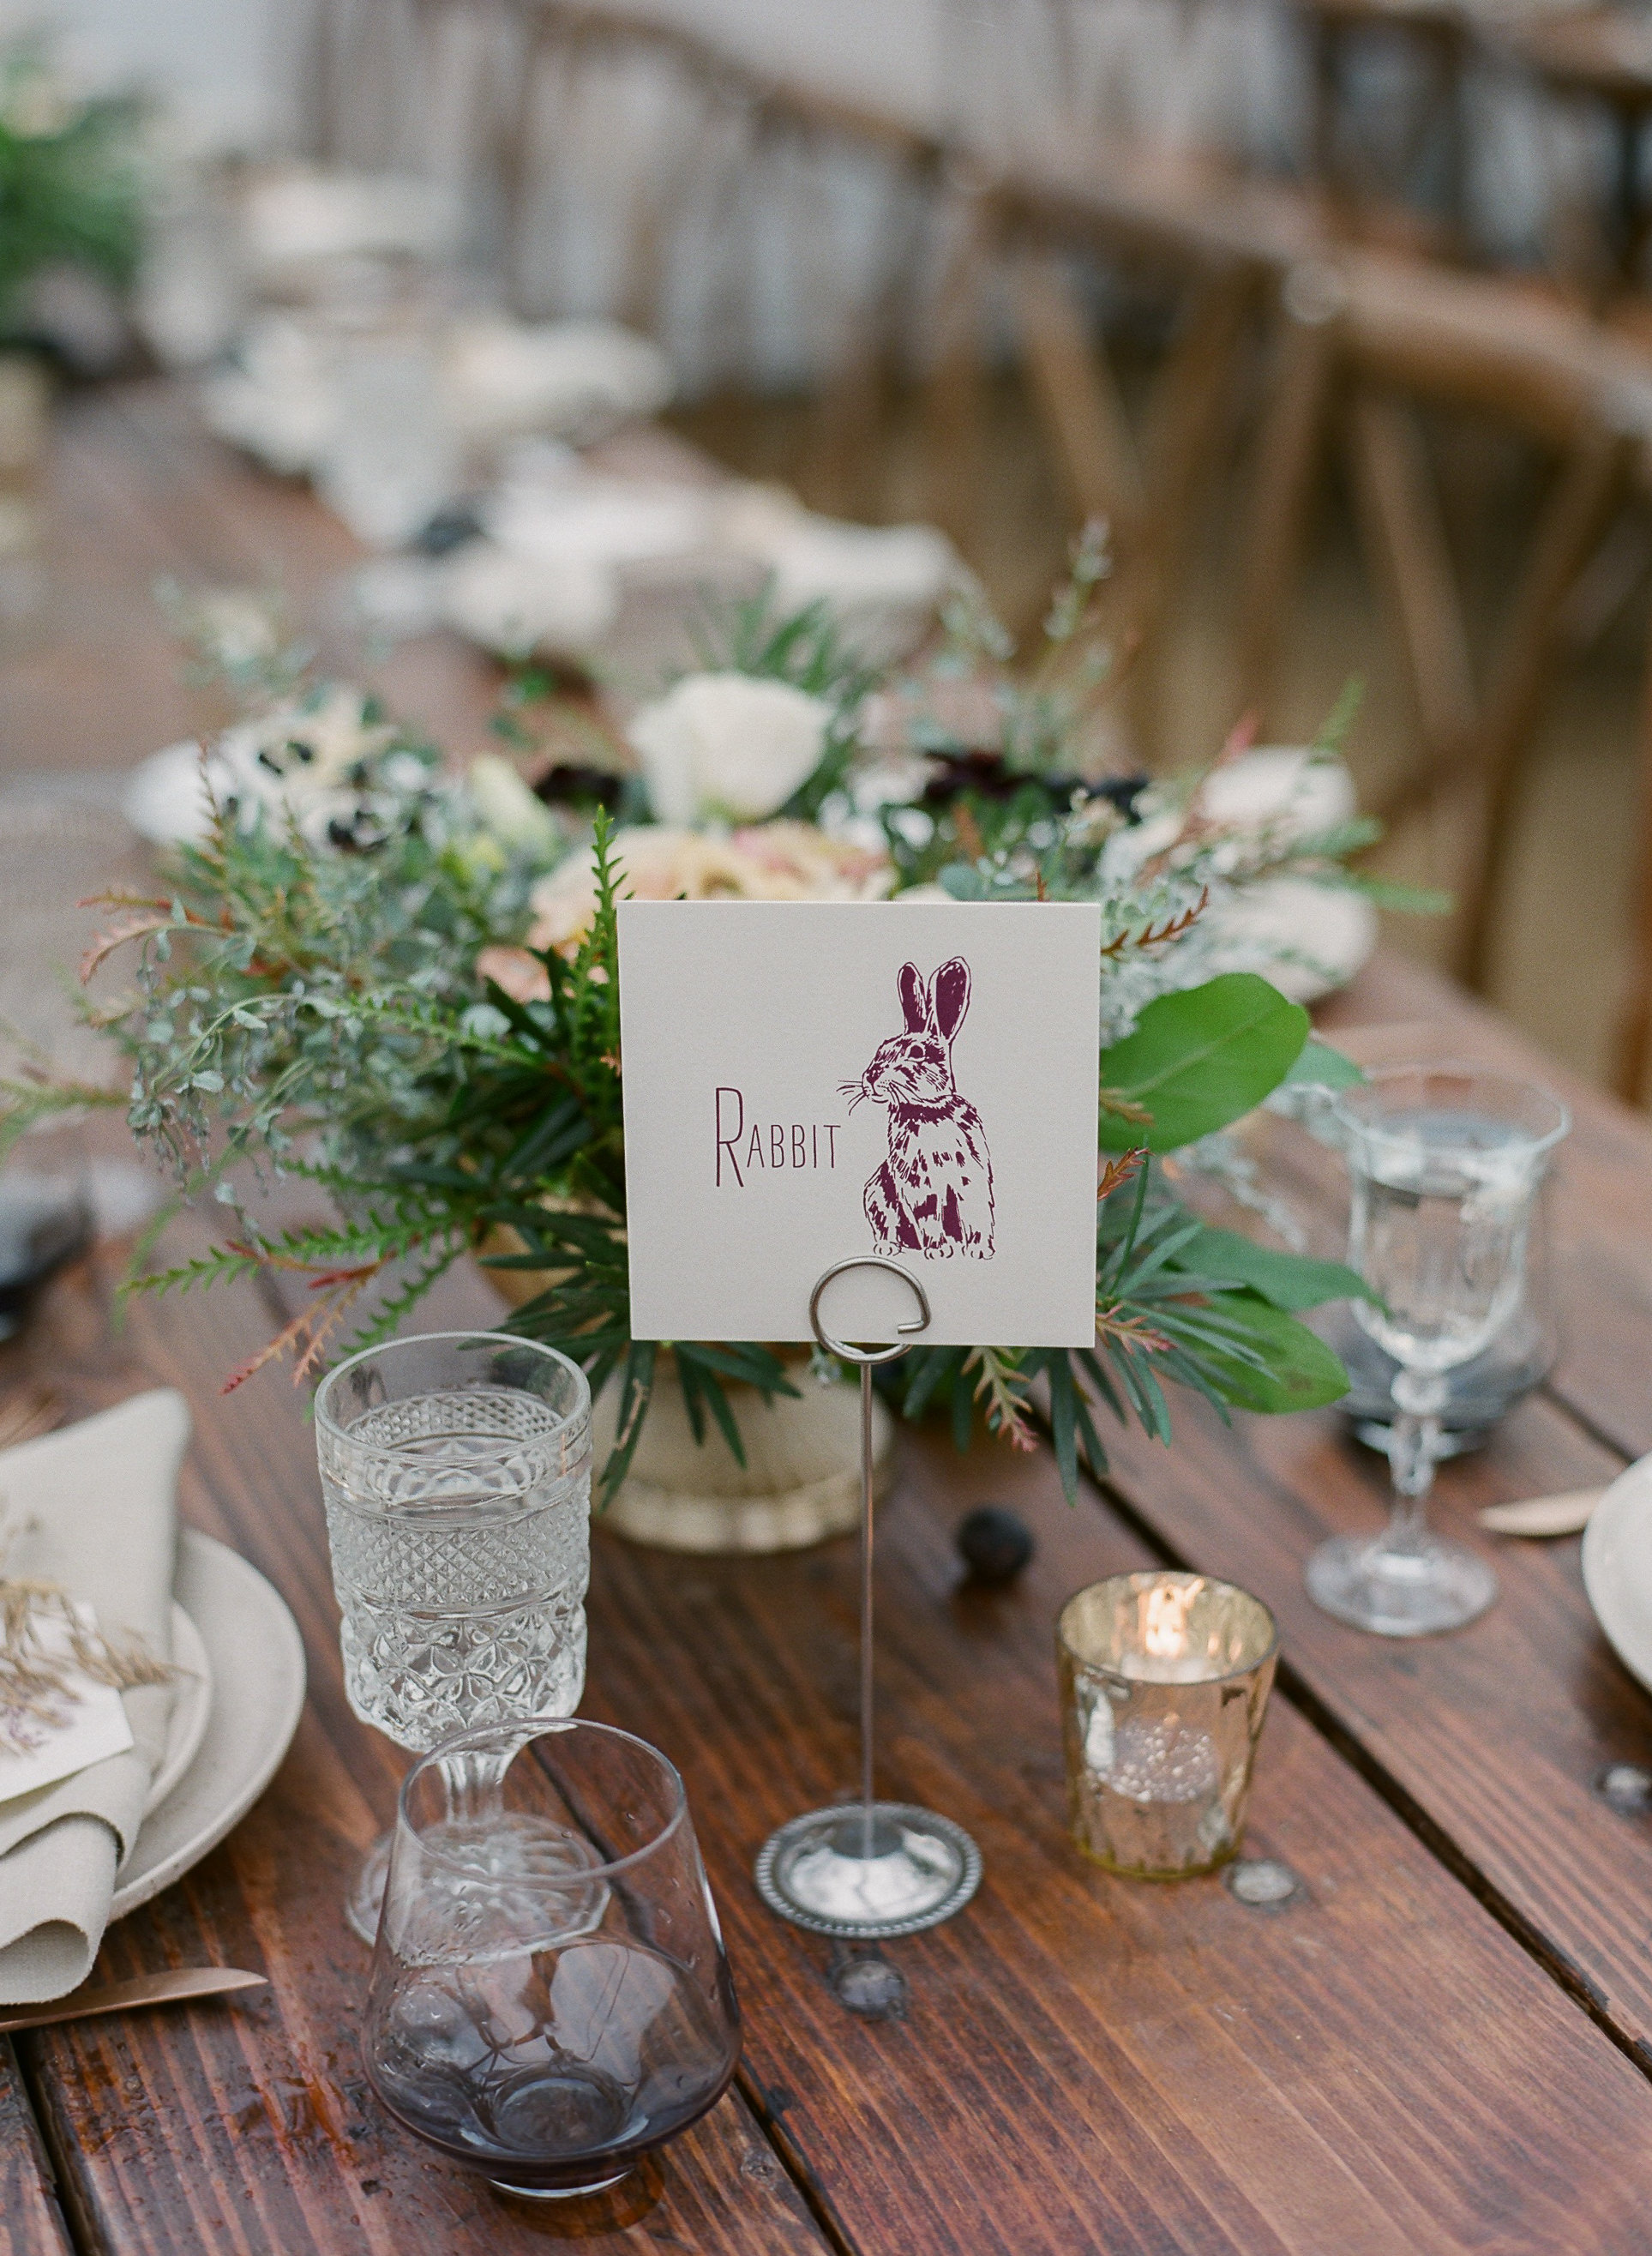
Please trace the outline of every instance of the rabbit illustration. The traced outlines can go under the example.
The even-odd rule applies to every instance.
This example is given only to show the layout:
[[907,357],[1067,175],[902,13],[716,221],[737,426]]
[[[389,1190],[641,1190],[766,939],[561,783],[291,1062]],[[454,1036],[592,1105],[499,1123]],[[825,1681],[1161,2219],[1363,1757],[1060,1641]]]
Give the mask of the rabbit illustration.
[[971,978],[967,962],[957,956],[940,965],[930,987],[910,962],[902,967],[896,981],[905,1031],[882,1042],[860,1081],[841,1085],[853,1107],[864,1097],[888,1106],[888,1157],[866,1183],[863,1202],[876,1251],[891,1255],[920,1251],[925,1258],[993,1258],[994,1206],[991,1157],[980,1114],[955,1088],[950,1048],[970,1004]]

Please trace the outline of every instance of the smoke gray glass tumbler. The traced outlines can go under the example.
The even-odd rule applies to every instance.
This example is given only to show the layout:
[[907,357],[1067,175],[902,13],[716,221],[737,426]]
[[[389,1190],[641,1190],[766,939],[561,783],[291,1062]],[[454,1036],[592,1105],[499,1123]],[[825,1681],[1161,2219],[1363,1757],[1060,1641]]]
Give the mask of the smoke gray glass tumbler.
[[[456,1741],[415,1767],[402,1791],[363,2034],[363,2062],[378,2097],[404,2126],[451,2159],[518,2196],[548,2199],[601,2191],[713,2107],[735,2072],[740,2041],[738,2015],[716,1917],[678,1773],[661,1753],[626,1732],[585,1720],[546,1721],[537,1728],[500,1727]],[[445,1770],[464,1760],[489,1773],[490,1788],[474,1808],[454,1813]],[[563,1846],[547,1866],[531,1850],[547,1839]]]

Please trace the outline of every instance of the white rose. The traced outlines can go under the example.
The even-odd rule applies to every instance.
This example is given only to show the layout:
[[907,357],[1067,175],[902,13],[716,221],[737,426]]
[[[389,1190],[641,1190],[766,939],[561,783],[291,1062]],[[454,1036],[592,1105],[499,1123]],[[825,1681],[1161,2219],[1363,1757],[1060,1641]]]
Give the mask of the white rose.
[[682,826],[711,818],[749,822],[760,821],[782,807],[821,761],[833,715],[828,704],[783,682],[728,673],[690,675],[636,716],[626,732],[643,765],[653,811],[659,823]]
[[1356,814],[1357,799],[1352,776],[1341,761],[1298,747],[1257,748],[1210,772],[1200,786],[1199,808],[1206,819],[1222,827],[1252,834],[1263,831],[1284,843],[1330,831]]
[[[1357,800],[1351,774],[1341,762],[1298,747],[1257,748],[1211,770],[1201,781],[1192,812],[1227,837],[1215,843],[1213,865],[1222,875],[1233,875],[1246,860],[1248,851],[1265,841],[1271,851],[1281,851],[1304,839],[1332,830],[1357,813]],[[1136,821],[1116,830],[1103,847],[1100,868],[1104,881],[1115,885],[1129,882],[1148,860],[1177,844],[1186,830],[1186,816],[1179,806],[1164,806],[1156,789],[1149,789],[1138,801]]]

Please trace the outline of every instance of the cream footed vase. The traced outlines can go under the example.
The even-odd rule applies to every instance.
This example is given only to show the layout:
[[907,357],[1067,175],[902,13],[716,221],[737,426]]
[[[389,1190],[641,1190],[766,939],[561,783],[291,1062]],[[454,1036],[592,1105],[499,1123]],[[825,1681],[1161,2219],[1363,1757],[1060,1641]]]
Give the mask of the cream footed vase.
[[[638,1543],[698,1555],[760,1555],[803,1547],[854,1530],[860,1511],[860,1404],[851,1385],[819,1385],[801,1351],[787,1366],[797,1397],[775,1396],[767,1405],[755,1390],[735,1382],[727,1388],[747,1458],[742,1468],[714,1424],[697,1443],[669,1350],[658,1358],[653,1396],[628,1477],[609,1504],[592,1505],[597,1528]],[[618,1383],[610,1383],[593,1405],[594,1467],[599,1473],[613,1442],[617,1416]],[[520,1306],[543,1288],[537,1273],[489,1269],[488,1277],[513,1306]],[[880,1491],[889,1477],[894,1423],[881,1400],[874,1405],[874,1442]]]

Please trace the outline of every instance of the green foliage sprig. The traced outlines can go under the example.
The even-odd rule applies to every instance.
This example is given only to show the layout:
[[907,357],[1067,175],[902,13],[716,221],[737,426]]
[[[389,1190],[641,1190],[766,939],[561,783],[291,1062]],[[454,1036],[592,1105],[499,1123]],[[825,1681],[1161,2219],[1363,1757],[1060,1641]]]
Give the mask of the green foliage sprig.
[[[152,951],[141,976],[152,1009],[170,1004],[172,1019],[148,1018],[136,1036],[135,1127],[168,1149],[186,1182],[214,1179],[230,1194],[225,1159],[259,1149],[330,1194],[343,1217],[339,1224],[262,1238],[250,1224],[206,1257],[136,1278],[137,1291],[187,1291],[266,1268],[306,1280],[306,1305],[228,1384],[287,1354],[305,1378],[341,1343],[344,1322],[370,1286],[388,1285],[371,1317],[348,1337],[358,1347],[390,1334],[426,1289],[467,1250],[494,1267],[531,1270],[547,1280],[510,1322],[581,1363],[595,1391],[621,1373],[620,1438],[601,1477],[609,1494],[629,1468],[654,1380],[656,1347],[629,1337],[615,904],[624,883],[608,816],[598,809],[594,833],[597,913],[573,959],[538,951],[549,995],[527,1004],[458,965],[494,935],[463,868],[410,834],[380,876],[400,878],[401,906],[387,931],[360,919],[379,892],[359,859],[321,856],[261,820],[246,832],[220,817],[209,842],[184,855],[185,889],[174,900],[147,905],[129,933]],[[674,1343],[677,1367],[697,1438],[709,1419],[743,1452],[725,1382],[743,1381],[766,1397],[795,1392],[778,1355],[759,1344]],[[428,887],[442,871],[456,892],[432,924]],[[209,1153],[213,1120],[228,1129],[221,1153]],[[193,951],[189,966],[172,973],[174,945]]]
[[[918,1348],[887,1387],[909,1417],[946,1403],[960,1446],[967,1446],[976,1414],[1017,1447],[1033,1446],[1035,1385],[1042,1380],[1052,1444],[1068,1497],[1074,1495],[1079,1456],[1100,1475],[1107,1463],[1091,1412],[1096,1401],[1166,1442],[1171,1428],[1163,1387],[1171,1383],[1203,1395],[1225,1419],[1233,1406],[1269,1413],[1323,1406],[1344,1393],[1347,1378],[1338,1358],[1294,1313],[1324,1301],[1363,1294],[1360,1280],[1343,1265],[1275,1251],[1194,1218],[1152,1176],[1152,1154],[1211,1132],[1252,1109],[1283,1077],[1306,1042],[1307,1016],[1258,978],[1237,973],[1155,1002],[1137,1032],[1102,1057],[1101,1138],[1122,1154],[1101,1172],[1098,1195],[1096,1347],[1091,1350]],[[1112,1092],[1120,1081],[1153,1096],[1161,1112],[1131,1105],[1146,1122],[1128,1146]]]

